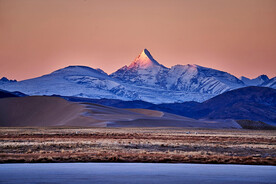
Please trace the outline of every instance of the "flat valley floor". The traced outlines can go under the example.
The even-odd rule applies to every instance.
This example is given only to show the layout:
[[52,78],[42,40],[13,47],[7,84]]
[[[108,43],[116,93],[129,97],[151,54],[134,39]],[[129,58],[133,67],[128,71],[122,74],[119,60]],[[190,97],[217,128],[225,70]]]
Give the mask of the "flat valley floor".
[[25,163],[64,162],[136,162],[159,163],[201,163],[224,164],[231,164],[276,165],[276,130],[229,130],[183,128],[83,128],[62,127],[56,128],[2,128],[0,130],[0,163]]

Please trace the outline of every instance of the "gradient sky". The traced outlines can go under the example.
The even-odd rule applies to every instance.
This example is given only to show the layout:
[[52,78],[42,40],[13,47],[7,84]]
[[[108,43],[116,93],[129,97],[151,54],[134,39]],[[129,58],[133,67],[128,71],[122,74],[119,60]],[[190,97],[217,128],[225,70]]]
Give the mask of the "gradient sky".
[[144,48],[147,48],[158,62],[168,67],[178,64],[196,64],[221,70],[226,71],[238,77],[242,75],[252,78],[264,73],[271,77],[276,76],[276,0],[0,0],[0,77],[5,76],[11,79],[21,80],[40,76],[69,65],[84,65],[96,68],[100,68],[109,73],[113,72],[119,68],[132,62]]

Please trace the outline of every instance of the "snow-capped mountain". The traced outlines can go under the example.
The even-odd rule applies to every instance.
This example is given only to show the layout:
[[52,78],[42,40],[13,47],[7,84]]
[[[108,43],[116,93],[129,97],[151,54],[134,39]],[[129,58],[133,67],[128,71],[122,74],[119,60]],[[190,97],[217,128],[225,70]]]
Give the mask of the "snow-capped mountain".
[[169,69],[160,64],[151,56],[150,52],[146,49],[144,49],[140,54],[129,66],[125,66],[121,68],[109,76],[113,78],[115,78],[128,83],[133,83],[140,86],[142,85],[145,86],[154,86],[158,85],[161,87],[165,87],[161,84],[166,80],[165,78],[166,76],[164,75]]
[[248,78],[243,76],[239,79],[242,80],[244,83],[245,84],[248,86],[259,86],[268,81],[269,81],[269,79],[267,75],[261,75],[256,78],[252,79],[250,79]]
[[194,100],[195,101],[203,101],[212,97],[212,95],[202,95],[198,93],[191,93],[172,91],[160,89],[154,89],[149,87],[132,85],[111,77],[109,76],[101,70],[83,66],[68,66],[70,67],[63,68],[46,75],[37,78],[11,83],[0,84],[0,89],[4,89],[8,91],[19,91],[29,95],[55,95],[72,96],[92,98],[100,99],[101,98],[128,100],[141,100],[156,103],[168,103]]
[[[36,78],[22,81],[12,84],[4,84],[0,86],[0,88],[5,89],[9,91],[20,91],[27,94],[32,95],[53,95],[53,94],[69,96],[81,96],[95,98],[97,97],[102,98],[117,98],[121,95],[115,93],[124,93],[127,97],[127,91],[120,84],[116,82],[106,74],[103,72],[89,67],[83,66],[70,66],[65,68],[55,71],[50,74],[46,75]],[[129,98],[125,98],[121,98],[126,100]],[[120,92],[121,89],[124,92]],[[133,94],[131,93],[130,98]]]
[[157,62],[151,55],[147,49],[144,49],[141,53],[129,66],[125,66],[113,73],[111,77],[124,81],[128,83],[132,83],[136,85],[141,85],[175,91],[195,92],[213,94],[219,94],[226,91],[237,88],[244,87],[244,83],[234,76],[225,72],[220,71],[209,68],[202,67],[197,65],[176,65],[170,68],[167,68]]
[[[40,77],[17,82],[12,82],[8,80],[4,79],[0,81],[0,89],[11,91],[19,91],[28,95],[55,95],[85,97],[98,99],[102,98],[128,100],[141,100],[153,103],[168,103],[190,101],[195,101],[202,102],[224,92],[235,89],[247,86],[249,84],[228,73],[221,71],[196,65],[178,65],[168,68],[160,64],[153,58],[148,50],[144,49],[138,57],[129,65],[123,67],[110,75],[99,69],[95,69],[84,66],[69,66]],[[275,81],[275,77],[263,83],[266,86],[276,88]],[[265,77],[261,77],[257,81],[265,80]]]
[[181,91],[200,92],[198,93],[220,94],[227,91],[245,86],[243,82],[238,79],[234,76],[228,73],[217,70],[196,65],[192,65],[188,64],[189,65],[176,65],[170,68],[167,75],[166,79],[166,85],[168,89],[173,90]]

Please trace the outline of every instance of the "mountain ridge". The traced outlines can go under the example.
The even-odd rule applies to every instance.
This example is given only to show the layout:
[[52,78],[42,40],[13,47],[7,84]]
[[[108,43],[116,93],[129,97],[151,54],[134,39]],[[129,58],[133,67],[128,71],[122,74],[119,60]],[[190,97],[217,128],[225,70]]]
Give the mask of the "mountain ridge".
[[74,97],[61,97],[69,101],[78,102],[83,102],[94,103],[120,108],[137,108],[157,110],[159,111],[171,113],[191,118],[200,119],[233,119],[238,120],[245,119],[257,121],[262,121],[268,123],[273,123],[275,126],[276,120],[276,90],[268,87],[248,86],[250,87],[246,87],[237,89],[223,93],[201,103],[192,101],[188,102],[178,103],[172,103],[154,104],[142,101],[124,101],[120,100],[100,99],[89,99]]
[[266,82],[270,80],[267,75],[263,75],[265,74],[261,75],[255,78],[251,79],[248,78],[243,76],[240,77],[240,80],[244,82],[246,85],[251,86],[257,86],[261,85]]
[[[55,71],[49,74],[35,78],[16,82],[0,82],[0,89],[11,91],[20,91],[28,95],[57,95],[83,97],[99,99],[104,98],[126,100],[141,100],[157,104],[160,103],[170,103],[190,101],[202,102],[224,92],[248,86],[244,82],[233,75],[229,73],[222,71],[193,64],[181,65],[176,65],[168,68],[158,63],[146,48],[130,64],[119,69],[115,72],[109,75],[99,68],[95,69],[87,66],[69,66]],[[265,86],[276,88],[276,77],[265,82]]]

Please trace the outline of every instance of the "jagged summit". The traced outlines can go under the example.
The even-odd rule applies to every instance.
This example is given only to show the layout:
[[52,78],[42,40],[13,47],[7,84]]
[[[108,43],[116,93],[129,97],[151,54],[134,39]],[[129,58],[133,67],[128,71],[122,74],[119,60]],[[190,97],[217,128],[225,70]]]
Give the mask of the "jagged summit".
[[263,74],[257,77],[258,78],[264,81],[268,81],[269,79],[267,75]]
[[153,67],[154,66],[160,66],[165,68],[164,66],[160,64],[155,60],[147,49],[144,49],[139,55],[128,67],[129,68],[140,68],[144,69]]
[[243,79],[255,80],[253,79],[261,79],[266,81],[269,80],[268,76],[264,74],[260,75],[258,77],[254,78],[251,79],[244,76],[242,76],[240,77],[241,81]]
[[0,80],[0,82],[17,82],[17,80],[9,80],[8,78],[4,77],[3,76]]

